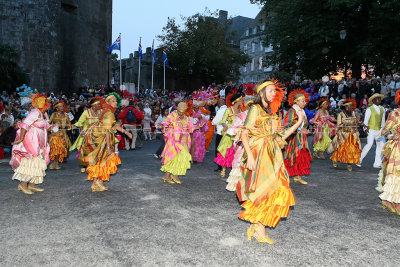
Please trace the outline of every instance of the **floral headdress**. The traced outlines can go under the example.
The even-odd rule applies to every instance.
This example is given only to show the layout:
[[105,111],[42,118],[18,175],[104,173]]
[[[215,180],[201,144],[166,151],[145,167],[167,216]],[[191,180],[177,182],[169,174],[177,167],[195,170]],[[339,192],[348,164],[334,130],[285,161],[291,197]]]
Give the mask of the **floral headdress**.
[[44,95],[38,94],[40,93],[35,93],[32,97],[32,105],[33,107],[39,109],[42,113],[50,108],[50,100]]
[[[307,105],[309,101],[309,94],[304,90],[299,88],[294,90],[289,94],[288,98],[288,102],[290,106],[292,106],[299,100],[304,97],[306,101]],[[302,96],[295,98],[296,95],[298,95],[301,94]]]

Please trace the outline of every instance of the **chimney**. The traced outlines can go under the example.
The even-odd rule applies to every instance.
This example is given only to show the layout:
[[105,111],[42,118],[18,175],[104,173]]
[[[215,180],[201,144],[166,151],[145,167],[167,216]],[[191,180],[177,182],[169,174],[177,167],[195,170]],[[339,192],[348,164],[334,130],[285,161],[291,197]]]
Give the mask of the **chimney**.
[[219,13],[219,21],[224,25],[226,25],[228,16],[228,12],[224,10],[220,10]]

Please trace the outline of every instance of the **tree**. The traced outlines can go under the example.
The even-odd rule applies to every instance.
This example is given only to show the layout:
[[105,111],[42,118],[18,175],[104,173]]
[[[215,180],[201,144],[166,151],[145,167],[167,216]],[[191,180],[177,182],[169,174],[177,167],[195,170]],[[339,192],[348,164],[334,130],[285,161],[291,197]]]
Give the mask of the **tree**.
[[0,45],[0,89],[10,92],[14,92],[16,88],[24,84],[28,84],[29,81],[29,77],[27,73],[17,65],[18,55],[16,51],[11,47],[7,45]]
[[239,75],[239,67],[250,61],[249,57],[238,49],[232,47],[229,43],[230,37],[225,26],[212,14],[207,14],[196,14],[190,17],[183,18],[185,24],[182,28],[177,25],[174,18],[168,18],[167,24],[163,29],[163,34],[157,37],[163,42],[162,46],[166,47],[168,55],[168,60],[170,65],[178,79],[186,85],[188,90],[193,90],[203,85],[208,85],[214,82],[218,83],[222,83],[228,80],[236,80]]
[[[398,63],[400,59],[400,4],[395,0],[310,0],[306,1],[300,0],[250,0],[250,2],[263,5],[266,11],[266,19],[267,23],[265,42],[272,45],[274,50],[266,59],[270,65],[279,65],[280,70],[294,74],[299,69],[302,75],[311,78],[317,78],[344,68],[345,65],[351,68],[353,77],[361,77],[361,65],[371,65],[375,67],[375,72],[379,75],[393,71],[399,68]],[[346,37],[342,40],[339,36],[341,30],[346,31]]]

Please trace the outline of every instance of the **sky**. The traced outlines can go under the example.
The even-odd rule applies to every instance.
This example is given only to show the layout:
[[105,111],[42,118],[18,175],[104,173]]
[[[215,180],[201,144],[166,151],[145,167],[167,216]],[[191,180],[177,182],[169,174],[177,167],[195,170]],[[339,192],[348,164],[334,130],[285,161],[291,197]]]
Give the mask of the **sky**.
[[[161,45],[156,36],[162,34],[162,29],[167,23],[168,17],[174,17],[179,24],[182,24],[181,15],[190,16],[199,13],[203,13],[207,7],[210,11],[223,10],[228,11],[228,17],[241,15],[240,16],[255,18],[260,10],[259,6],[250,3],[250,0],[157,0],[149,1],[127,0],[113,0],[112,38],[113,43],[121,32],[121,38],[122,58],[128,58],[129,54],[138,50],[139,38],[142,37],[142,45],[144,54],[146,47],[151,47],[154,38],[155,48]],[[117,53],[119,57],[119,51],[113,51]]]

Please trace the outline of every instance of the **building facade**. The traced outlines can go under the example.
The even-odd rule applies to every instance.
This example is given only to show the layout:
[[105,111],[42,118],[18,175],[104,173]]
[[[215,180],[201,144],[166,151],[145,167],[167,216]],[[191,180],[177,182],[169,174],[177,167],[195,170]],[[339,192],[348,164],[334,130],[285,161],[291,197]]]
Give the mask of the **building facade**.
[[273,69],[271,66],[267,66],[264,61],[266,55],[272,52],[271,46],[265,44],[264,40],[265,36],[264,32],[267,25],[265,19],[265,12],[263,8],[259,13],[253,21],[248,26],[243,34],[240,39],[240,49],[245,53],[251,58],[251,62],[241,67],[240,68],[240,78],[239,83],[255,83],[264,78],[269,78]]
[[69,0],[0,0],[0,44],[9,45],[15,49],[19,55],[19,65],[28,72],[30,79],[30,86],[43,91],[55,91],[72,92],[83,86],[107,85],[108,63],[107,47],[111,44],[112,22],[112,0],[93,0],[89,1]]

